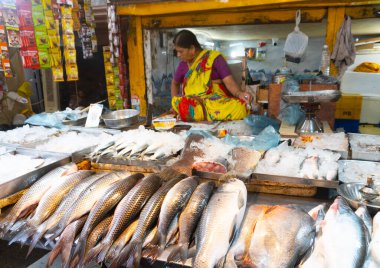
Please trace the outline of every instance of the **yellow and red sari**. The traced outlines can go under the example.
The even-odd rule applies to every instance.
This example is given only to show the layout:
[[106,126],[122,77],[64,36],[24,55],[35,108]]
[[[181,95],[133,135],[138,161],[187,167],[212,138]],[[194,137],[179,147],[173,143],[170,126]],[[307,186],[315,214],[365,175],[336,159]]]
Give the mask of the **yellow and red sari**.
[[211,77],[212,66],[214,61],[217,56],[221,55],[219,52],[210,50],[203,50],[198,56],[190,67],[183,81],[183,96],[176,96],[172,98],[172,107],[180,116],[183,121],[211,121],[240,120],[247,116],[248,112],[245,102],[237,98],[231,97],[231,96],[223,84],[215,83],[212,82]]

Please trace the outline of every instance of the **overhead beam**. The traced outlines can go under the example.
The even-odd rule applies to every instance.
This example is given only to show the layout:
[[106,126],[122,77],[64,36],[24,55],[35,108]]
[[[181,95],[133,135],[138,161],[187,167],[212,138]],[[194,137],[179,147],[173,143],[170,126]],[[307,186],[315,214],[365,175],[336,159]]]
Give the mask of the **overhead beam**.
[[[231,13],[215,12],[207,14],[182,14],[174,16],[151,16],[142,18],[142,26],[145,28],[163,28],[205,26],[232,25],[254,24],[277,23],[283,23],[294,22],[295,18],[295,10],[274,10],[272,11],[250,12],[237,12]],[[319,8],[321,9],[316,9],[302,10],[302,22],[320,22],[326,15],[326,9]]]
[[117,11],[119,15],[127,15],[146,16],[184,13],[203,12],[214,10],[249,9],[263,10],[264,9],[293,8],[328,7],[351,6],[359,6],[380,4],[380,0],[358,1],[341,0],[330,1],[324,0],[316,1],[294,0],[263,0],[259,1],[255,0],[233,0],[225,1],[205,0],[207,1],[195,2],[170,2],[131,4],[122,5],[122,1],[120,1]]

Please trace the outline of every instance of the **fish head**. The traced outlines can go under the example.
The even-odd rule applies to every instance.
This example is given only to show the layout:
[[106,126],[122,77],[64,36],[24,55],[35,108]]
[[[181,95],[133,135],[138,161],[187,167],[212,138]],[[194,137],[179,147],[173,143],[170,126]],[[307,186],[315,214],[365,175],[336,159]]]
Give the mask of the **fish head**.
[[353,213],[352,209],[351,209],[347,203],[342,197],[338,196],[330,207],[326,214],[325,219],[327,220],[336,216],[345,214],[349,213]]

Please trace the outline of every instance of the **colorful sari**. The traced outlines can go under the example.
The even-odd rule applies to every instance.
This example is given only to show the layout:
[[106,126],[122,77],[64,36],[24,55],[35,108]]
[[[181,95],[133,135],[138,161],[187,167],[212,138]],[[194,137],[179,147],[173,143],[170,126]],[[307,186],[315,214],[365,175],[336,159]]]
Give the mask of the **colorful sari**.
[[217,51],[203,50],[196,59],[185,76],[183,83],[183,96],[174,96],[172,99],[172,107],[179,115],[183,121],[211,121],[240,120],[247,116],[248,112],[245,102],[237,98],[232,97],[223,84],[215,83],[212,82],[211,77],[212,66],[215,58],[221,54]]

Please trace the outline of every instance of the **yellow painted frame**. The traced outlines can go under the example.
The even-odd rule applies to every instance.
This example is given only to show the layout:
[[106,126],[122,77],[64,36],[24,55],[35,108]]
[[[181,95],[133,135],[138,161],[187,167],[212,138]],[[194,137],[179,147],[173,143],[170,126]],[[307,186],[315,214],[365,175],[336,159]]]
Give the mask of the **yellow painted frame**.
[[[372,11],[375,7],[367,5],[373,5],[380,4],[380,0],[372,1],[318,1],[316,4],[315,1],[283,0],[278,1],[270,0],[262,0],[259,4],[257,0],[230,0],[227,2],[219,2],[211,0],[201,2],[190,2],[172,3],[174,2],[131,5],[125,6],[119,6],[117,10],[119,15],[130,15],[130,28],[127,38],[127,43],[129,62],[129,72],[131,95],[137,95],[140,99],[141,115],[147,115],[146,89],[142,30],[149,28],[174,28],[197,26],[237,25],[246,24],[275,23],[293,22],[295,17],[295,10],[302,7],[302,21],[311,22],[320,21],[327,16],[326,42],[331,51],[334,45],[336,34],[346,13],[354,18],[366,18],[373,17]],[[333,65],[330,70],[334,76],[337,72]]]

